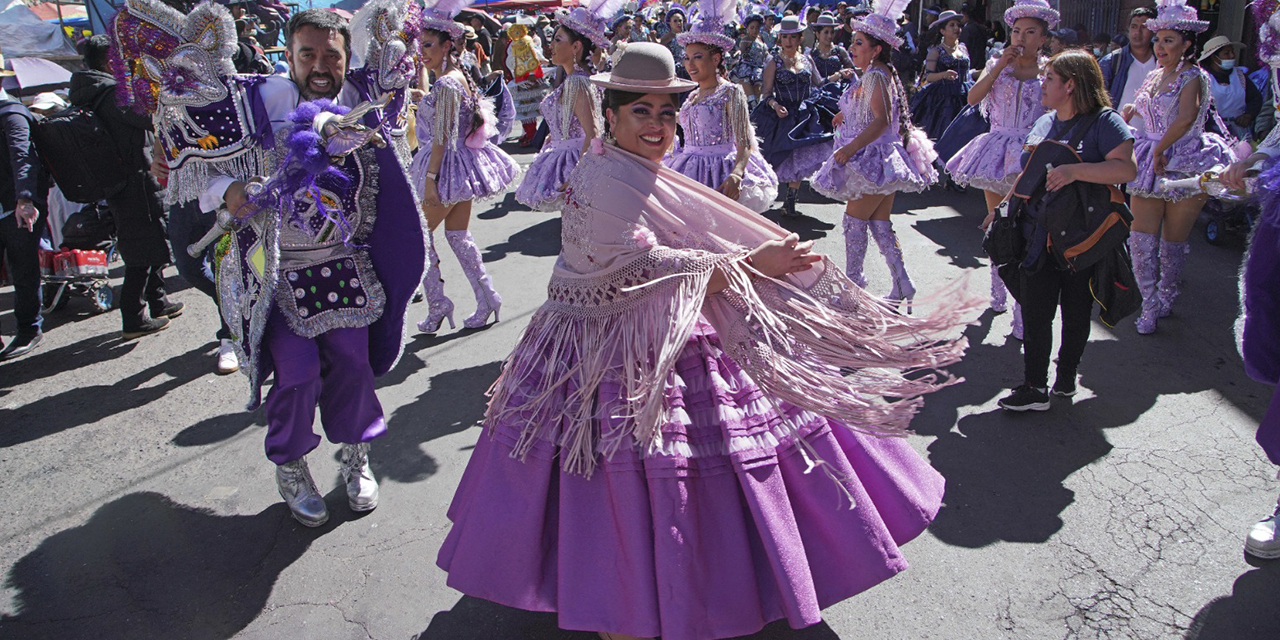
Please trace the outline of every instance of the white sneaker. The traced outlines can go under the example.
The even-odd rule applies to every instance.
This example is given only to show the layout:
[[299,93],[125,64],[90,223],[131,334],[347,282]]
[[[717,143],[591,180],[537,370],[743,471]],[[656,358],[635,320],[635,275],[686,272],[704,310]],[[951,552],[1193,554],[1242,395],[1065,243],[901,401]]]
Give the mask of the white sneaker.
[[1254,525],[1246,538],[1245,552],[1250,555],[1262,559],[1275,559],[1280,558],[1280,541],[1277,537],[1277,521],[1280,517],[1280,507],[1278,507],[1277,512],[1270,517],[1259,522]]
[[217,373],[220,375],[225,375],[236,372],[240,369],[240,362],[231,340],[227,339],[222,339],[217,354]]

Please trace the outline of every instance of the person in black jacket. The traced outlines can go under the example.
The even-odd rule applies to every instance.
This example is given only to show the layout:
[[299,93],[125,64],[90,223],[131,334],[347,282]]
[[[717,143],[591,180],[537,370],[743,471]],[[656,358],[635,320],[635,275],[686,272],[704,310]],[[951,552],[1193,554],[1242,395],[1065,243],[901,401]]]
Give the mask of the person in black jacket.
[[39,257],[39,240],[46,221],[48,184],[46,174],[42,171],[30,135],[35,120],[26,108],[0,89],[0,132],[8,149],[8,162],[0,163],[0,258],[7,262],[14,287],[14,315],[17,322],[16,337],[0,353],[0,360],[8,360],[28,353],[39,345],[42,339],[41,295]]
[[[1061,269],[1047,246],[1047,234],[1041,221],[1024,219],[1022,226],[1028,254],[1007,282],[1022,306],[1024,329],[1024,383],[997,404],[1010,411],[1043,411],[1050,408],[1048,374],[1053,340],[1052,325],[1059,306],[1062,311],[1062,337],[1057,362],[1057,377],[1052,389],[1054,395],[1068,397],[1075,395],[1077,370],[1089,337],[1094,300],[1090,287],[1095,265],[1076,271]],[[1050,193],[1077,181],[1113,185],[1132,181],[1137,174],[1132,131],[1115,110],[1104,110],[1112,105],[1099,66],[1090,53],[1079,49],[1063,51],[1048,61],[1042,84],[1042,103],[1049,111],[1034,124],[1027,141],[1030,146],[1049,139],[1067,142],[1077,138],[1080,163],[1060,165],[1047,172],[1044,185]],[[993,213],[983,225],[991,223]]]
[[73,105],[92,110],[99,116],[117,146],[117,153],[128,170],[129,178],[118,193],[106,200],[117,225],[117,248],[125,264],[125,274],[119,297],[124,338],[131,339],[157,332],[167,327],[169,319],[182,313],[183,304],[169,301],[166,296],[161,271],[171,261],[166,230],[166,211],[161,199],[160,187],[150,172],[152,139],[152,123],[148,117],[119,106],[116,97],[116,79],[109,70],[108,53],[110,42],[107,36],[98,34],[82,42],[81,49],[88,71],[73,73],[70,82],[69,100]]

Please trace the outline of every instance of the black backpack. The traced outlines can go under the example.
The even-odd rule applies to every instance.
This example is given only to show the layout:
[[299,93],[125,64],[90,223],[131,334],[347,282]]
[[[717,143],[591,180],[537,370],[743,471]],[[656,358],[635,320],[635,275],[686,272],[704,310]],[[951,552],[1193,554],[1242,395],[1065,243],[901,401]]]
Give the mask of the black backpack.
[[[94,203],[116,195],[123,189],[128,178],[128,172],[117,150],[117,145],[95,110],[72,106],[47,117],[33,127],[33,136],[43,164],[68,200],[79,203]],[[103,98],[92,106],[97,109]]]
[[110,245],[116,234],[114,219],[109,210],[96,204],[90,204],[67,218],[62,229],[63,240],[60,247],[68,249],[101,250]]

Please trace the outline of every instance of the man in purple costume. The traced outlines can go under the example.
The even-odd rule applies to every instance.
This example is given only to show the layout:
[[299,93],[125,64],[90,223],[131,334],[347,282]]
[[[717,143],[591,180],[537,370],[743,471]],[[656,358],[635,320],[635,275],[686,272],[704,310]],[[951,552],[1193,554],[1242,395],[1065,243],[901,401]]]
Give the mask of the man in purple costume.
[[[1280,381],[1280,296],[1275,285],[1280,279],[1280,126],[1259,145],[1255,153],[1231,166],[1221,180],[1226,187],[1237,189],[1245,188],[1244,175],[1260,163],[1265,167],[1251,188],[1262,198],[1262,212],[1255,226],[1242,276],[1242,321],[1238,324],[1241,351],[1247,373],[1256,380],[1273,385]],[[1258,0],[1252,4],[1259,27],[1259,58],[1270,64],[1273,89],[1280,89],[1280,3],[1275,0]],[[1280,538],[1277,529],[1280,524],[1280,502],[1272,515],[1254,525],[1246,538],[1245,552],[1264,560],[1280,558]],[[1259,427],[1256,438],[1271,462],[1280,465],[1280,392],[1276,392]],[[1280,100],[1273,105],[1280,116]]]
[[[277,261],[268,248],[265,272],[277,262],[276,276],[260,331],[246,317],[240,341],[255,366],[248,367],[256,406],[259,384],[272,372],[276,379],[265,400],[267,422],[266,455],[276,466],[277,487],[296,520],[309,527],[321,526],[328,520],[327,507],[310,474],[305,456],[321,442],[312,429],[317,405],[327,438],[342,445],[341,469],[352,511],[370,511],[378,505],[378,486],[369,465],[369,442],[386,431],[383,411],[374,390],[374,377],[387,372],[399,357],[405,308],[422,273],[403,266],[424,264],[424,243],[412,192],[404,176],[404,159],[392,148],[362,149],[336,165],[354,180],[349,184],[319,183],[321,198],[295,198],[286,210],[265,212],[279,224],[267,226],[261,238],[237,239],[244,251],[238,262],[247,270],[254,259],[251,246],[258,241],[279,251]],[[267,77],[256,87],[276,136],[298,122],[299,103],[330,98],[347,107],[385,92],[386,70],[360,69],[347,72],[352,37],[346,23],[334,13],[317,9],[297,13],[285,27],[289,75]],[[256,214],[253,183],[215,174],[199,199],[205,211],[225,207],[238,217]],[[371,113],[367,125],[394,136],[390,123],[381,122]],[[243,305],[229,304],[232,314]],[[394,105],[404,104],[397,94]]]

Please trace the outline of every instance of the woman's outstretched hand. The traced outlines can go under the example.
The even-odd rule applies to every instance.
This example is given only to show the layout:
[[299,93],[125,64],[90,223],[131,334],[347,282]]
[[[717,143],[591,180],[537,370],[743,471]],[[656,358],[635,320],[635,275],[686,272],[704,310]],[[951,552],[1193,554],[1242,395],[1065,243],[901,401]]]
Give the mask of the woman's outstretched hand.
[[820,255],[812,253],[813,241],[800,242],[798,235],[792,234],[783,239],[767,241],[751,252],[748,257],[750,264],[758,271],[766,276],[775,278],[788,274],[806,270],[814,263],[823,259]]

